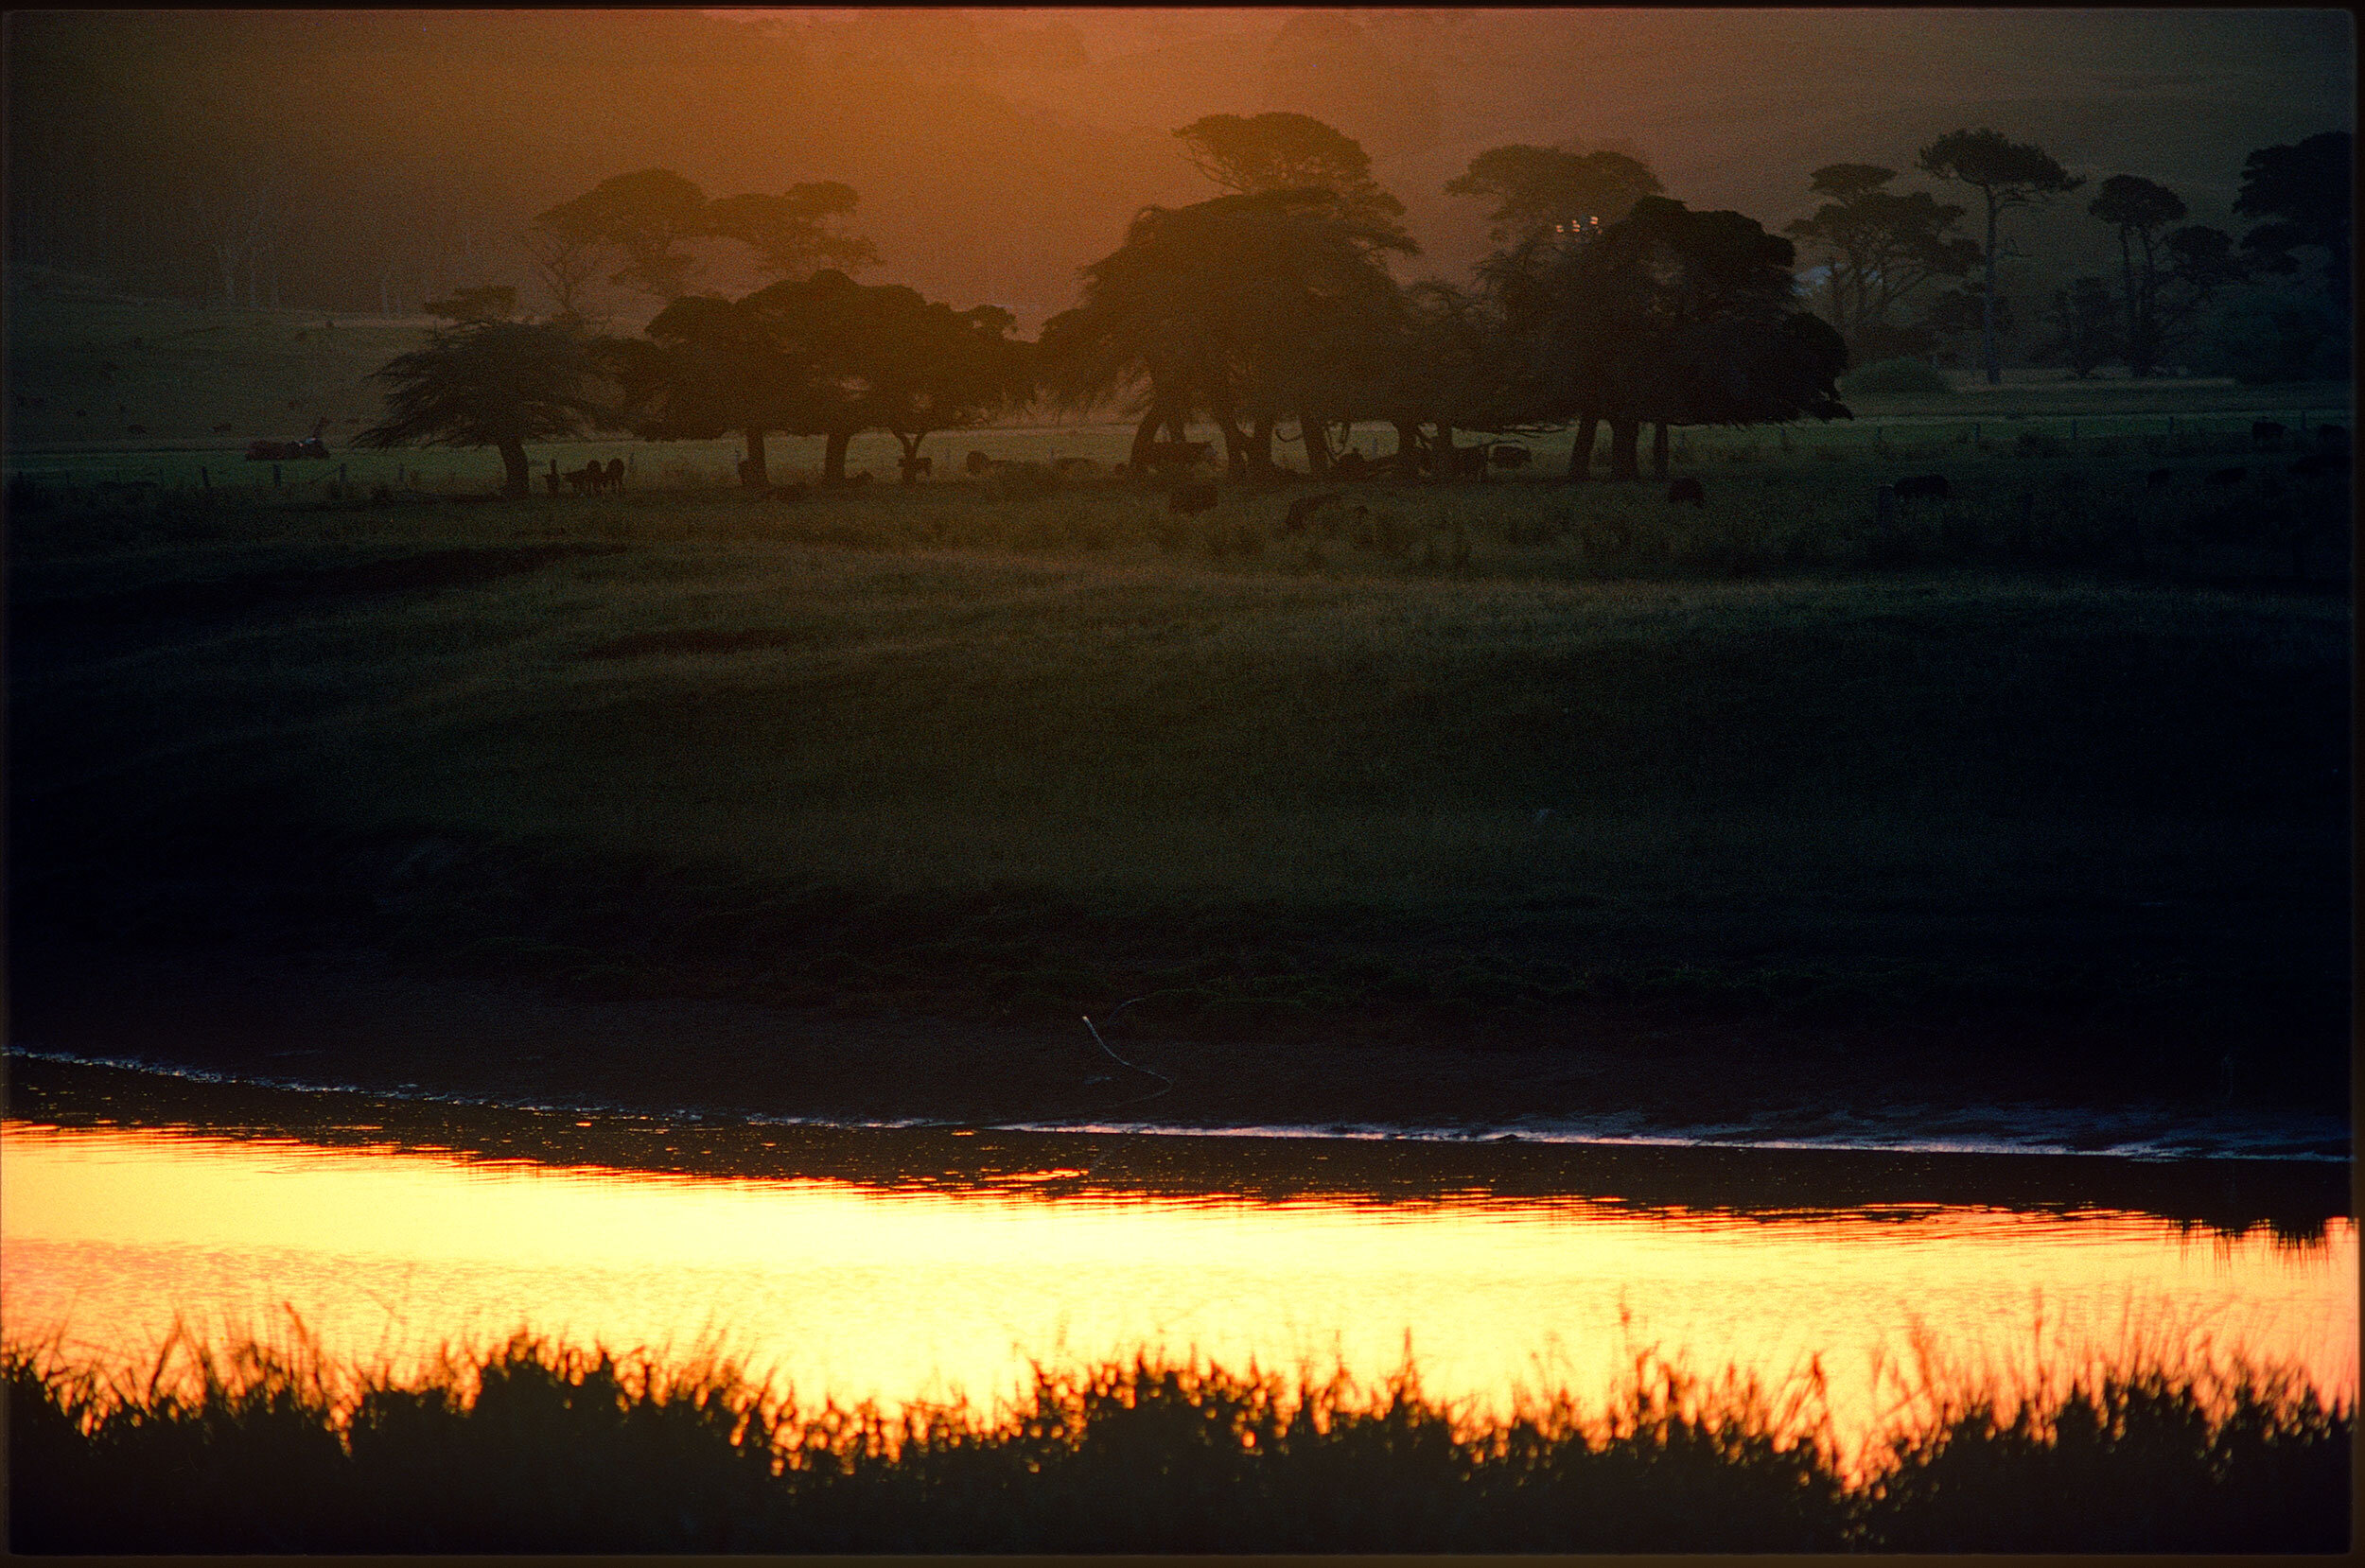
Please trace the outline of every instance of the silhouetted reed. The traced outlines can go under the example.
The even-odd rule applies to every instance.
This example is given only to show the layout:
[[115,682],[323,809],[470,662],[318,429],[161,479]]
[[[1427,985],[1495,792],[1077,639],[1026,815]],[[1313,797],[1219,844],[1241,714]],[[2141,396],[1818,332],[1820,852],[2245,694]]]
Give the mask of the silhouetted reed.
[[327,1364],[300,1335],[292,1350],[247,1342],[219,1352],[181,1340],[189,1367],[169,1376],[170,1344],[142,1384],[107,1379],[46,1345],[7,1349],[13,1547],[34,1551],[1331,1551],[2022,1549],[2338,1550],[2347,1542],[2353,1409],[2328,1410],[2285,1376],[2241,1371],[2207,1389],[2154,1370],[2093,1369],[2050,1407],[2033,1400],[2002,1416],[1989,1389],[1966,1384],[1935,1391],[1936,1422],[1896,1434],[1865,1481],[1845,1483],[1812,1375],[1777,1399],[1746,1379],[1699,1380],[1646,1357],[1605,1410],[1583,1413],[1563,1395],[1527,1402],[1507,1420],[1478,1420],[1425,1398],[1410,1367],[1375,1387],[1147,1358],[1037,1374],[1028,1394],[988,1414],[962,1401],[886,1414],[872,1406],[800,1408],[711,1354],[671,1364],[519,1337],[488,1353],[449,1353],[411,1381]]

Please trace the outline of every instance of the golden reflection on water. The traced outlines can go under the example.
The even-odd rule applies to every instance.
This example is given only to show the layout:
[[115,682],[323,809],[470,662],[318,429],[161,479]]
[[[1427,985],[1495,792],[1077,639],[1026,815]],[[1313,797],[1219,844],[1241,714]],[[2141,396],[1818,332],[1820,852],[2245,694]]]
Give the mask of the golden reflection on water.
[[2012,1376],[2041,1360],[2059,1370],[2126,1354],[2238,1356],[2299,1368],[2323,1398],[2354,1401],[2357,1354],[2356,1230],[2350,1217],[2332,1221],[2320,1246],[2279,1246],[2264,1227],[2230,1238],[2121,1211],[2055,1215],[1954,1205],[1779,1216],[1635,1210],[1605,1199],[1452,1199],[1417,1205],[1058,1196],[1061,1169],[1024,1191],[948,1195],[829,1180],[666,1176],[150,1131],[58,1131],[9,1122],[0,1132],[0,1306],[11,1342],[60,1335],[67,1351],[118,1364],[151,1359],[176,1317],[206,1333],[284,1330],[290,1308],[329,1356],[411,1371],[439,1344],[496,1342],[521,1326],[578,1343],[675,1353],[716,1347],[810,1402],[1005,1398],[1024,1386],[1030,1358],[1056,1366],[1160,1350],[1270,1370],[1385,1376],[1412,1350],[1426,1392],[1488,1413],[1546,1385],[1597,1407],[1647,1348],[1708,1373],[1733,1367],[1777,1385],[1819,1357],[1836,1433],[1851,1447],[1897,1393],[1874,1369],[1913,1363],[1917,1343],[1944,1368]]

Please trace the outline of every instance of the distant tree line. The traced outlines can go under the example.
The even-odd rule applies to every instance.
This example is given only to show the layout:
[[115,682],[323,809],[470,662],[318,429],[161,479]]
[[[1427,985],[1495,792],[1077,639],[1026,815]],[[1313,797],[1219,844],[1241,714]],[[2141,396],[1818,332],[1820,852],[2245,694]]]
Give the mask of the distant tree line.
[[[959,310],[899,286],[863,286],[848,275],[876,253],[834,223],[856,209],[856,193],[835,182],[717,200],[664,168],[616,176],[535,218],[549,320],[517,322],[515,289],[485,285],[430,303],[452,324],[379,373],[395,391],[369,444],[444,440],[500,448],[513,493],[526,490],[525,442],[605,427],[655,439],[742,438],[745,483],[768,485],[767,436],[822,437],[825,481],[842,480],[850,440],[868,429],[895,435],[906,482],[919,474],[924,439],[1029,407],[1120,411],[1136,425],[1131,462],[1143,468],[1196,421],[1215,427],[1232,475],[1253,481],[1277,472],[1276,442],[1295,441],[1316,477],[1370,461],[1337,450],[1345,428],[1376,422],[1396,431],[1394,462],[1406,474],[1482,472],[1484,456],[1456,438],[1575,427],[1568,476],[1585,479],[1605,427],[1611,479],[1639,477],[1641,433],[1652,430],[1652,472],[1665,477],[1671,427],[1849,417],[1836,386],[1851,357],[1928,354],[1944,320],[1977,328],[1982,371],[1998,375],[1999,260],[2006,215],[2083,186],[2046,153],[1986,130],[1951,132],[1920,150],[1919,169],[1979,193],[1984,238],[1953,235],[1966,208],[1889,189],[1897,171],[1872,165],[1828,165],[1811,182],[1827,204],[1788,230],[1828,257],[1817,285],[1802,285],[1796,242],[1738,213],[1692,211],[1634,157],[1512,145],[1480,154],[1446,191],[1489,200],[1494,250],[1466,287],[1434,279],[1400,285],[1390,260],[1419,253],[1359,144],[1317,119],[1280,113],[1208,116],[1176,131],[1190,158],[1224,193],[1188,206],[1143,208],[1113,253],[1081,269],[1081,301],[1024,341],[1009,312],[989,305]],[[2109,177],[2088,210],[2117,232],[2120,292],[2084,277],[2056,296],[2052,349],[2083,375],[2111,356],[2149,375],[2214,293],[2238,280],[2301,270],[2298,250],[2323,251],[2346,309],[2348,136],[2333,133],[2251,155],[2237,211],[2264,220],[2242,239],[2192,225],[2175,194],[2136,175]],[[691,237],[734,238],[777,280],[739,299],[688,291]],[[638,338],[599,334],[573,289],[608,266],[612,281],[666,302]],[[1918,324],[1899,320],[1902,303],[1931,283],[1978,273]]]

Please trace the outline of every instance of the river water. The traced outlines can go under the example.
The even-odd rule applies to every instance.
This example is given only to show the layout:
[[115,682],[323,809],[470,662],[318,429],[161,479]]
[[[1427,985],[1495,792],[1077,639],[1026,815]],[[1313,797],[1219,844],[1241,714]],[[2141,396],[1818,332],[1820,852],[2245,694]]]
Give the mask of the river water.
[[1485,1417],[1550,1388],[1599,1408],[1649,1352],[1705,1375],[1734,1369],[1782,1396],[1818,1376],[1833,1436],[1847,1452],[1916,1413],[1915,1395],[1981,1378],[1999,1387],[2146,1358],[2189,1372],[2243,1361],[2290,1369],[2331,1402],[2355,1400],[2358,1263],[2344,1166],[1494,1143],[1030,1133],[984,1129],[705,1124],[283,1094],[246,1114],[192,1124],[88,1093],[25,1104],[0,1128],[0,1308],[10,1342],[49,1341],[73,1359],[144,1369],[178,1323],[201,1337],[308,1335],[332,1360],[412,1372],[446,1345],[494,1346],[517,1330],[675,1359],[716,1351],[809,1403],[1009,1399],[1031,1370],[1154,1351],[1278,1372],[1382,1379],[1411,1358],[1425,1393]]

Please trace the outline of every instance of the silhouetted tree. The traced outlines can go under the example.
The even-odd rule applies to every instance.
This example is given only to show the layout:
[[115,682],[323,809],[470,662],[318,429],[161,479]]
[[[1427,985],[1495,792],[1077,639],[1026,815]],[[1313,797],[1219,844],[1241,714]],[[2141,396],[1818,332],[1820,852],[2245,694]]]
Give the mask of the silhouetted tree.
[[2141,378],[2154,374],[2162,348],[2158,301],[2163,276],[2159,240],[2162,230],[2188,215],[2184,202],[2167,188],[2142,177],[2121,174],[2107,179],[2089,209],[2090,214],[2116,227],[2122,258],[2122,300],[2121,348],[2131,375]]
[[2110,291],[2099,278],[2085,275],[2055,294],[2045,319],[2052,334],[2037,347],[2038,355],[2067,366],[2076,378],[2083,379],[2123,349]]
[[1889,312],[1902,298],[1937,277],[1960,277],[1981,259],[1973,241],[1946,233],[1964,216],[1961,206],[1937,203],[1926,191],[1901,196],[1884,188],[1897,171],[1876,166],[1840,163],[1814,170],[1810,189],[1831,199],[1812,217],[1788,224],[1786,232],[1823,250],[1830,257],[1832,321],[1857,359],[1869,360],[1929,353],[1936,337],[1927,327],[1909,328],[1891,322]]
[[1464,172],[1443,186],[1445,194],[1493,199],[1498,206],[1487,218],[1491,238],[1499,246],[1510,247],[1572,225],[1593,228],[1623,219],[1639,198],[1662,194],[1660,181],[1639,161],[1607,149],[1582,154],[1563,149],[1515,144],[1490,149],[1473,158]]
[[534,220],[534,226],[581,242],[607,245],[622,253],[624,262],[609,281],[668,301],[684,293],[695,259],[680,248],[683,242],[703,233],[708,200],[698,185],[672,170],[653,168],[604,179],[592,191],[545,211]]
[[[1045,324],[1042,341],[1047,386],[1064,402],[1082,407],[1138,391],[1134,462],[1144,462],[1155,437],[1202,411],[1218,425],[1235,466],[1258,470],[1270,465],[1272,429],[1280,419],[1308,415],[1315,438],[1331,410],[1319,405],[1340,384],[1343,365],[1375,360],[1398,294],[1380,256],[1413,246],[1393,224],[1347,214],[1326,190],[1226,196],[1180,209],[1150,207],[1136,216],[1120,249],[1083,270],[1084,301]],[[1323,461],[1309,444],[1309,461]]]
[[796,430],[805,424],[814,398],[809,369],[789,352],[761,309],[746,301],[732,302],[710,295],[686,295],[670,302],[647,326],[644,339],[613,342],[604,347],[630,427],[648,440],[709,440],[736,429],[746,445],[742,482],[757,489],[768,483],[766,433]]
[[504,322],[481,322],[434,332],[426,345],[390,361],[372,377],[389,384],[386,417],[355,437],[356,445],[381,448],[422,444],[498,449],[505,465],[505,495],[521,498],[530,492],[525,442],[575,439],[606,417],[597,395],[593,358],[579,338],[556,327]]
[[1624,220],[1551,254],[1543,277],[1550,301],[1542,332],[1528,345],[1533,370],[1527,380],[1536,415],[1580,423],[1569,472],[1584,477],[1596,427],[1610,426],[1612,479],[1638,478],[1638,441],[1641,425],[1656,423],[1655,470],[1664,475],[1669,425],[1846,417],[1834,382],[1847,363],[1846,346],[1830,324],[1796,307],[1795,246],[1738,212],[1694,212],[1671,198],[1644,197]]
[[578,235],[563,234],[553,229],[529,229],[516,237],[517,245],[525,254],[534,277],[552,300],[553,322],[565,325],[587,325],[594,320],[589,301],[589,287],[600,267],[597,243]]
[[2030,205],[2077,188],[2083,181],[2070,176],[2051,156],[2033,145],[2014,143],[1992,130],[1953,131],[1919,149],[1916,164],[1926,174],[1973,186],[1981,192],[1987,213],[1983,283],[1982,365],[1988,384],[2000,383],[1995,311],[2000,217],[2007,209]]
[[934,431],[964,427],[1027,402],[1034,395],[1032,345],[1010,337],[1016,317],[998,306],[981,305],[961,313],[898,285],[865,289],[859,303],[865,319],[860,330],[869,421],[895,436],[902,450],[902,481],[915,482],[920,444]]
[[2233,210],[2242,217],[2265,220],[2243,236],[2242,249],[2267,270],[2287,273],[2298,268],[2290,251],[2303,247],[2321,249],[2327,255],[2326,286],[2335,303],[2345,312],[2352,295],[2351,259],[2354,215],[2353,137],[2347,131],[2326,131],[2291,146],[2271,147],[2251,152],[2245,162],[2241,189]]
[[741,241],[754,252],[758,270],[784,277],[803,277],[821,263],[850,271],[877,262],[877,248],[867,239],[837,233],[828,227],[831,218],[852,215],[859,200],[854,189],[840,182],[798,183],[780,196],[749,194],[720,198],[709,203],[699,224],[702,234]]
[[1230,114],[1210,114],[1174,131],[1193,165],[1222,189],[1244,196],[1315,189],[1327,190],[1337,199],[1343,215],[1373,227],[1386,227],[1400,235],[1404,205],[1372,178],[1368,155],[1357,141],[1319,119],[1296,113],[1274,112],[1245,117]]

